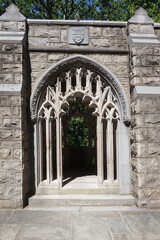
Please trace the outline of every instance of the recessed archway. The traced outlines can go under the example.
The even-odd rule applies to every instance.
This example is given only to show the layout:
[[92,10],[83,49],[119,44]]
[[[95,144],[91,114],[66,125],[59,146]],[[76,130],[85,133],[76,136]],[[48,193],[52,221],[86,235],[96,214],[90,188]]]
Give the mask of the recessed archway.
[[[32,117],[35,121],[36,157],[36,184],[37,188],[44,186],[46,187],[56,186],[60,189],[63,185],[64,171],[67,168],[63,166],[67,158],[63,148],[63,128],[68,109],[74,103],[80,100],[82,104],[86,104],[87,108],[92,110],[92,115],[95,119],[96,127],[93,127],[96,132],[95,143],[96,141],[97,183],[97,187],[106,187],[109,193],[129,193],[129,153],[127,128],[125,125],[129,120],[129,114],[127,102],[123,89],[120,84],[113,75],[104,67],[88,58],[81,56],[76,56],[62,61],[50,69],[42,77],[37,84],[31,98],[31,109]],[[123,168],[127,172],[128,176],[124,176]],[[41,150],[46,148],[45,155]],[[42,122],[45,122],[45,130],[44,129]],[[92,161],[91,154],[89,161]],[[82,118],[86,121],[83,116],[79,115]],[[45,137],[43,135],[45,131]]]

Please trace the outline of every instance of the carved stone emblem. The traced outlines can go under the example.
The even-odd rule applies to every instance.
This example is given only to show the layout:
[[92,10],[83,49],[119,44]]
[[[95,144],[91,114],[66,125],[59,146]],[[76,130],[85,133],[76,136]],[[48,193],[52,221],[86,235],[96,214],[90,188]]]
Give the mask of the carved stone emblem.
[[73,29],[72,30],[72,37],[75,43],[80,44],[84,39],[85,31],[84,33],[84,28],[75,28]]
[[68,41],[70,44],[77,45],[87,45],[89,41],[88,38],[88,29],[87,27],[77,26],[73,26],[69,28],[68,31]]

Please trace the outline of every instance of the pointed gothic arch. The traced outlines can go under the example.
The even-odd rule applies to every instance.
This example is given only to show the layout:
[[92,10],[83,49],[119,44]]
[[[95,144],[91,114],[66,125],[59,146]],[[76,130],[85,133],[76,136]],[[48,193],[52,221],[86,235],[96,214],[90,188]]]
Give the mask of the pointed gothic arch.
[[52,79],[57,77],[61,72],[66,70],[69,66],[71,68],[75,66],[82,66],[92,70],[100,76],[110,85],[115,92],[116,94],[122,109],[122,113],[123,121],[127,124],[130,120],[130,115],[128,101],[125,93],[122,86],[118,80],[116,78],[107,68],[93,60],[85,56],[86,57],[79,55],[78,56],[70,57],[63,60],[59,62],[53,66],[44,73],[42,77],[38,80],[36,85],[32,93],[31,98],[30,106],[31,110],[31,117],[33,121],[36,121],[37,107],[42,93],[52,80]]
[[[79,97],[82,102],[86,102],[88,106],[94,109],[93,115],[96,115],[97,127],[96,125],[97,133],[97,183],[99,187],[108,187],[110,193],[129,193],[129,152],[127,127],[125,126],[129,121],[129,111],[127,99],[121,85],[111,72],[100,64],[84,56],[75,56],[61,61],[47,71],[37,83],[33,91],[31,98],[31,116],[35,123],[35,144],[36,149],[35,153],[36,177],[36,186],[37,188],[45,183],[49,186],[53,184],[53,180],[56,179],[57,188],[61,188],[63,184],[62,147],[62,117],[66,112],[66,107],[70,105],[70,102],[75,101]],[[53,176],[53,167],[56,163],[56,176]],[[107,178],[104,177],[104,168],[107,168]],[[54,129],[54,138],[53,135],[53,127]]]

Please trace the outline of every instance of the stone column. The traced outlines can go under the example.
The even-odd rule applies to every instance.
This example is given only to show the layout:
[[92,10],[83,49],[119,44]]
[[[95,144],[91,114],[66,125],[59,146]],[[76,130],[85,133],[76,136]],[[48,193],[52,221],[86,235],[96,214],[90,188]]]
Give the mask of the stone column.
[[132,165],[132,187],[133,193],[137,200],[137,205],[140,207],[149,207],[153,208],[160,207],[160,192],[159,188],[160,184],[160,139],[159,135],[160,129],[160,76],[160,43],[158,40],[154,30],[154,22],[149,17],[144,9],[141,8],[136,11],[134,16],[128,21],[129,42],[130,54],[130,76],[131,98],[132,117],[131,130],[131,139],[132,147],[131,145]]
[[28,144],[27,117],[26,113],[27,105],[27,89],[25,85],[25,73],[24,68],[27,66],[22,62],[26,62],[26,57],[24,51],[26,26],[25,17],[20,13],[18,8],[12,3],[6,10],[6,11],[0,18],[0,127],[1,131],[0,138],[0,208],[20,208],[24,206],[29,187],[28,174]]

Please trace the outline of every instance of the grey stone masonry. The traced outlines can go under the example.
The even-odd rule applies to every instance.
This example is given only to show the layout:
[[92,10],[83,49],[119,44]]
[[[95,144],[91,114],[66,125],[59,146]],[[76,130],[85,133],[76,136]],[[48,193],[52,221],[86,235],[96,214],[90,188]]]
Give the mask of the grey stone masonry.
[[[105,136],[114,136],[114,143],[118,138],[120,144],[110,148],[111,151],[118,151],[118,158],[113,161],[106,157],[107,165],[110,160],[113,166],[118,166],[113,186],[116,190],[118,180],[122,179],[122,185],[119,185],[119,191],[113,194],[131,194],[136,198],[136,203],[139,207],[154,208],[160,208],[160,24],[154,22],[143,8],[138,9],[133,17],[126,22],[59,20],[27,20],[12,3],[0,18],[0,208],[21,208],[26,205],[30,192],[34,193],[36,173],[35,169],[41,166],[39,173],[43,175],[47,164],[43,168],[42,155],[47,155],[43,151],[45,136],[42,142],[44,131],[38,131],[37,125],[31,122],[30,97],[36,95],[33,105],[38,110],[45,97],[50,96],[45,93],[46,89],[52,88],[54,97],[57,93],[57,82],[62,86],[61,81],[67,85],[70,78],[63,78],[59,81],[62,73],[73,74],[71,67],[78,69],[84,68],[80,76],[84,74],[91,87],[94,78],[87,78],[88,74],[94,73],[103,80],[99,86],[101,90],[109,86],[115,95],[114,101],[111,96],[110,109],[121,100],[118,122],[120,122],[122,115],[122,108],[131,110],[131,122],[120,123],[121,131],[116,133],[117,124],[114,124],[114,134],[110,130],[110,135],[101,128],[101,140],[97,152],[102,148],[104,149],[111,141]],[[46,192],[45,175],[40,185]],[[125,192],[121,192],[121,186],[126,182]],[[70,85],[69,91],[80,87]],[[35,148],[41,140],[41,150]],[[86,86],[81,86],[82,96]],[[105,180],[105,187],[110,186]],[[102,153],[98,159],[103,160]],[[62,175],[63,168],[58,171]],[[54,102],[52,96],[50,101]],[[44,107],[48,109],[47,103]],[[49,164],[52,165],[53,158]],[[91,95],[95,95],[94,90]],[[52,154],[48,155],[48,159]],[[65,94],[59,91],[63,95]]]
[[26,26],[25,17],[20,13],[16,6],[13,4],[7,8],[5,13],[0,17],[0,208],[6,207],[7,208],[15,208],[22,207],[24,200],[27,187],[25,183],[26,156],[24,139],[26,139],[25,108],[25,93],[24,89],[25,85],[25,71],[23,70],[25,66],[24,62],[25,56],[24,52],[25,42],[25,36]]
[[[159,149],[160,138],[159,134],[160,130],[160,43],[154,31],[154,23],[147,15],[146,11],[141,8],[136,13],[134,17],[129,20],[128,24],[130,44],[130,75],[131,97],[131,109],[132,113],[131,130],[131,139],[132,147],[131,145],[132,165],[132,187],[134,196],[137,198],[137,205],[141,207],[157,208],[160,207],[160,148]],[[135,40],[135,36],[137,36],[137,41]]]

